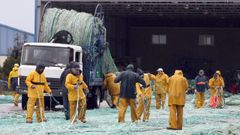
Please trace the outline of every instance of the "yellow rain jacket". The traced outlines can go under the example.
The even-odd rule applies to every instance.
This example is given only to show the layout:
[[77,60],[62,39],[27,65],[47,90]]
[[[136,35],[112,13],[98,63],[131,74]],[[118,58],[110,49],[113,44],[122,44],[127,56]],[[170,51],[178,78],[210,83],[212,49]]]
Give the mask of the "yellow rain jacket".
[[107,88],[109,90],[109,94],[112,96],[119,96],[120,94],[120,84],[118,83],[114,83],[114,81],[116,77],[117,76],[113,73],[107,73],[105,76],[105,78],[103,84],[103,89]]
[[215,96],[214,95],[216,91],[215,87],[216,88],[218,86],[219,86],[223,87],[224,85],[224,84],[221,78],[219,76],[216,80],[213,76],[209,81],[209,84],[211,96]]
[[68,90],[68,97],[69,101],[77,101],[78,99],[78,91],[74,89],[74,86],[78,84],[80,82],[81,84],[79,86],[79,98],[81,99],[86,98],[85,93],[84,95],[83,89],[88,90],[88,86],[86,84],[83,80],[83,75],[81,74],[78,76],[76,76],[71,73],[69,73],[66,78],[66,80],[65,85]]
[[168,92],[168,96],[169,96],[168,100],[168,104],[169,106],[172,105],[185,105],[186,94],[185,93],[188,87],[188,83],[187,79],[183,76],[183,74],[181,70],[176,70],[174,75],[169,78],[168,89],[167,88]]
[[151,82],[149,75],[150,74],[144,74],[144,80],[146,84],[146,88],[144,89],[143,90],[140,86],[140,83],[136,83],[136,88],[137,94],[138,96],[142,94],[144,94],[142,95],[150,98],[152,95],[152,88],[150,86],[150,80]]
[[155,80],[155,85],[156,93],[159,94],[166,93],[167,86],[168,84],[168,80],[169,78],[167,74],[163,73],[161,74],[157,74],[156,76],[152,75],[150,77],[151,79]]
[[18,68],[17,67],[13,67],[11,72],[9,73],[8,82],[8,87],[10,90],[11,84],[12,82],[10,81],[17,81],[18,75]]
[[[27,77],[25,81],[25,82],[28,87],[28,97],[33,98],[38,98],[39,95],[40,98],[44,98],[44,91],[48,92],[46,93],[51,93],[51,89],[49,87],[47,83],[46,77],[45,77],[44,73],[40,74],[38,72],[34,71],[32,71]],[[36,88],[34,90],[32,87],[33,84]]]
[[[140,87],[140,83],[137,83],[136,85],[136,89],[138,97],[138,101],[137,114],[139,120],[141,119],[142,113],[143,115],[143,121],[149,120],[150,112],[150,108],[152,92],[152,88],[150,86],[150,79],[149,74],[144,74],[144,80],[146,84],[146,88],[144,89]],[[143,98],[140,96],[141,94],[143,97]],[[145,101],[146,101],[148,102],[146,103]],[[148,99],[146,100],[144,99]]]

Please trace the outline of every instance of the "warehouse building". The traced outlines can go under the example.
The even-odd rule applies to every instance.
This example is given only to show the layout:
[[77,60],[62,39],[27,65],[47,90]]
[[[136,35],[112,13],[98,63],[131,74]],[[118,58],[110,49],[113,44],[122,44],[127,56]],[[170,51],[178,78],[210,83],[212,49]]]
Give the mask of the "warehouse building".
[[10,27],[6,25],[0,24],[0,66],[4,66],[2,65],[5,60],[10,53],[12,49],[17,43],[20,44],[26,42],[34,41],[34,34],[27,32],[11,27]]
[[[193,78],[200,69],[206,69],[207,75],[211,75],[215,70],[220,69],[224,74],[240,68],[240,55],[238,55],[240,48],[240,0],[103,0],[99,1],[95,0],[39,0],[37,4],[37,12],[41,12],[47,2],[51,3],[46,7],[54,7],[91,13],[94,13],[96,5],[99,3],[103,6],[105,24],[107,31],[107,40],[110,45],[111,52],[117,64],[119,65],[130,62],[134,63],[146,71],[154,72],[158,67],[163,67],[167,73],[172,74],[175,68],[182,68],[188,78]],[[36,26],[38,26],[40,20],[39,16]]]

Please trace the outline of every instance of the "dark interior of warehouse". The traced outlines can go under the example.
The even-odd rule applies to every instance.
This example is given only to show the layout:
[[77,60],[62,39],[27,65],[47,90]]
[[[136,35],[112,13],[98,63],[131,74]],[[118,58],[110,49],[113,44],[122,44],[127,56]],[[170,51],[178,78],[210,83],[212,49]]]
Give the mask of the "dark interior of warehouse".
[[[239,62],[240,57],[238,54],[240,47],[240,38],[237,37],[240,35],[240,18],[239,13],[240,7],[239,3],[233,2],[228,3],[222,2],[206,2],[201,0],[197,2],[181,2],[181,0],[173,2],[157,2],[153,0],[147,2],[137,1],[110,1],[106,0],[99,2],[102,6],[104,14],[104,21],[107,31],[107,39],[113,57],[120,70],[128,64],[132,63],[137,67],[139,67],[148,72],[155,73],[156,69],[160,67],[164,68],[165,72],[171,75],[175,69],[182,69],[188,78],[193,78],[197,73],[199,69],[204,69],[209,77],[217,70],[221,70],[225,76],[231,76],[240,66]],[[51,2],[50,6],[55,7],[75,10],[94,14],[96,5],[96,1],[89,0],[91,1],[61,2]]]

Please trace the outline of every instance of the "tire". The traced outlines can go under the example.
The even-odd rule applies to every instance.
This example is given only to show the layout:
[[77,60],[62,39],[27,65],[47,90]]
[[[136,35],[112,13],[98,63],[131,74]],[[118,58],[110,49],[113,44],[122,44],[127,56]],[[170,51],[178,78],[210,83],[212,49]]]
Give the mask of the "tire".
[[100,106],[100,104],[102,99],[101,96],[102,98],[101,92],[99,87],[94,87],[92,88],[94,89],[90,90],[91,94],[91,97],[87,97],[87,108],[89,109],[93,109],[101,107]]
[[50,98],[52,97],[44,97],[45,110],[50,110],[55,109],[55,105],[56,105],[54,101],[52,99],[50,104]]
[[101,98],[101,92],[99,88],[98,87],[94,90],[96,90],[96,97],[95,104],[95,108],[100,108]]
[[26,110],[27,108],[27,103],[28,99],[27,94],[23,94],[22,97],[22,102],[21,100],[22,104],[22,110]]

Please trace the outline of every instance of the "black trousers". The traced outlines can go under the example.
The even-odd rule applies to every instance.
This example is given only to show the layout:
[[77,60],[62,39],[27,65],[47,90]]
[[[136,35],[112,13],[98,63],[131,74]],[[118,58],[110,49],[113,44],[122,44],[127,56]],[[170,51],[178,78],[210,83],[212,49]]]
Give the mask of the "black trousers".
[[63,103],[64,111],[66,120],[69,120],[70,116],[69,115],[69,103],[68,96],[68,92],[67,88],[63,87],[62,89],[63,91],[62,95]]

